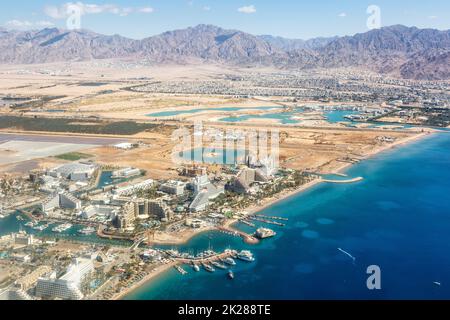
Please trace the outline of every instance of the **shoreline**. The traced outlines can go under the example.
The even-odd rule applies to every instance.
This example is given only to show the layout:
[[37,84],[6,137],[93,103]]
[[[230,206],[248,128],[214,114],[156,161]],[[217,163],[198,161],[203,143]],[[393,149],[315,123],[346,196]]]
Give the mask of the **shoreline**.
[[157,267],[151,272],[141,280],[125,290],[119,293],[110,300],[121,300],[126,296],[148,283],[160,276],[164,274],[164,273],[180,263],[176,262],[170,262],[170,263],[162,265]]
[[[294,190],[291,191],[286,194],[276,196],[271,198],[265,199],[262,204],[256,205],[251,207],[246,210],[247,214],[253,214],[261,211],[289,198],[300,194],[326,181],[322,178],[318,178],[307,183]],[[435,133],[435,131],[428,131],[394,142],[394,143],[382,146],[371,151],[360,159],[365,160],[375,156],[383,152],[397,148],[399,146],[405,145],[422,139]],[[121,293],[112,299],[114,300],[119,300],[123,298],[139,288],[165,272],[177,264],[176,262],[173,262],[155,269],[151,274]],[[185,244],[194,237],[202,233],[213,230],[218,230],[215,228],[208,228],[203,230],[197,231],[194,230],[185,235],[176,243],[168,243],[171,244]],[[335,169],[333,173],[341,174],[346,169],[355,164],[353,163],[342,163],[342,165]],[[225,227],[231,228],[239,220],[235,219],[231,219],[225,223]]]

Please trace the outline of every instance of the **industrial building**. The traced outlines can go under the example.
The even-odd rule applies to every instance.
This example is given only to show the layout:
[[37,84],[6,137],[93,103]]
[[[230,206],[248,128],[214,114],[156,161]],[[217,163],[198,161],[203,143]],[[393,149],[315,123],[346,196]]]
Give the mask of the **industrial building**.
[[86,181],[90,179],[94,173],[96,169],[95,165],[91,163],[74,162],[72,163],[68,163],[55,168],[49,171],[48,174],[53,177],[58,178],[62,177],[74,181]]

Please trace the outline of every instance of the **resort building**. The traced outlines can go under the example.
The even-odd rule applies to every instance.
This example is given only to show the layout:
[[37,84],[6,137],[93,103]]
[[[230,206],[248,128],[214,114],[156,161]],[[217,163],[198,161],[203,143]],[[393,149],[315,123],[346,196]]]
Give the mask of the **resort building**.
[[204,227],[206,225],[205,221],[204,221],[200,219],[186,219],[185,225],[192,228],[197,229]]
[[68,209],[81,210],[81,201],[74,196],[69,193],[62,192],[60,193],[51,195],[50,197],[41,204],[41,210],[46,214],[58,208],[63,209]]
[[170,194],[178,196],[184,195],[186,187],[186,183],[181,181],[177,181],[171,180],[161,185],[159,190],[168,194]]
[[219,195],[224,193],[224,186],[217,186],[211,183],[206,175],[203,176],[199,176],[195,178],[193,182],[194,194],[194,198],[189,207],[190,211],[195,212],[204,211],[208,206],[211,200],[213,200],[219,196]]
[[243,168],[236,177],[231,184],[231,190],[239,194],[243,194],[251,192],[252,185],[256,182],[267,182],[268,178],[259,170],[257,169]]
[[141,190],[145,190],[150,188],[154,183],[153,179],[149,179],[139,183],[133,185],[129,185],[125,187],[118,188],[114,190],[113,191],[114,194],[120,196],[125,196],[132,195],[132,194]]
[[94,269],[93,263],[91,259],[81,258],[75,258],[72,263],[68,268],[66,273],[58,279],[54,277],[46,279],[40,278],[37,283],[35,295],[38,297],[45,299],[54,299],[56,298],[66,300],[79,300],[83,298],[83,295],[80,289],[82,282],[88,274],[90,274]]
[[129,223],[133,223],[135,219],[144,219],[149,217],[153,217],[159,220],[164,221],[169,221],[173,216],[173,212],[170,208],[162,199],[154,200],[143,199],[139,199],[128,203],[123,206],[123,215]]
[[147,211],[150,216],[153,216],[162,221],[169,221],[173,217],[173,213],[166,203],[161,200],[156,200],[154,201],[149,201],[148,204],[148,211]]
[[134,227],[134,221],[135,223],[137,217],[136,212],[136,207],[135,203],[131,202],[129,202],[123,206],[122,210],[113,220],[113,225],[117,228],[121,229],[125,229]]
[[58,179],[48,175],[45,175],[41,177],[40,176],[39,180],[41,184],[40,191],[46,193],[50,194],[53,193],[60,188],[60,182]]
[[274,156],[269,156],[262,159],[252,156],[250,156],[250,155],[246,157],[246,163],[247,167],[254,169],[257,169],[263,176],[268,177],[266,178],[273,177],[278,171],[278,166]]
[[141,170],[136,168],[132,168],[131,167],[127,168],[116,170],[112,172],[112,178],[127,178],[135,176],[139,176],[141,174]]
[[205,167],[190,166],[188,167],[184,167],[181,172],[181,174],[182,176],[191,177],[203,176],[207,174],[207,171]]
[[89,205],[81,210],[78,214],[78,216],[82,219],[90,219],[96,217],[100,217],[104,219],[102,220],[108,220],[112,218],[115,214],[119,212],[120,208],[120,207],[104,205]]

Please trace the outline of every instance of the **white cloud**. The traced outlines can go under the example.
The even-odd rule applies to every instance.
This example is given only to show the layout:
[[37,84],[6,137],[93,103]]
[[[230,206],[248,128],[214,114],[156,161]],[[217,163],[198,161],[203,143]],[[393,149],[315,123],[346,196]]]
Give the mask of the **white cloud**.
[[77,2],[69,2],[65,3],[58,7],[56,6],[46,6],[44,9],[44,13],[48,16],[54,19],[64,19],[70,16],[73,11],[78,11],[81,15],[96,14],[107,13],[122,16],[126,16],[130,14],[135,12],[146,13],[150,13],[154,12],[154,9],[150,7],[139,8],[129,7],[122,7],[118,5],[114,4],[104,4],[100,5],[94,4],[87,4],[79,1]]
[[151,7],[146,7],[139,9],[139,12],[144,13],[153,13],[154,11],[155,10]]
[[212,8],[208,6],[204,6],[203,9],[205,11],[210,11],[211,9]]
[[23,20],[25,21],[19,20],[10,20],[5,23],[5,26],[11,28],[28,28],[32,26],[33,24],[29,21]]
[[432,16],[428,16],[428,18],[433,20],[438,19],[438,16],[434,15],[430,15]]
[[54,26],[54,23],[49,21],[39,21],[35,23],[36,26],[43,27],[47,27]]
[[52,22],[48,21],[41,21],[33,22],[26,20],[18,20],[14,19],[16,20],[10,20],[5,23],[5,27],[13,29],[30,29],[36,27],[49,27],[54,25]]
[[238,8],[238,12],[247,14],[251,14],[256,13],[256,7],[253,5],[248,5],[250,6],[246,6]]
[[343,18],[348,16],[347,15],[345,12],[343,12],[338,15],[338,16]]

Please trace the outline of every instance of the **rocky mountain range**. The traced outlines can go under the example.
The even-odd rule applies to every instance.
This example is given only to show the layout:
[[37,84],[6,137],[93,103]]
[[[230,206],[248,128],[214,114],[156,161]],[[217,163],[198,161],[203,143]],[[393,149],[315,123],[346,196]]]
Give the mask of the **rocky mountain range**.
[[195,27],[168,32],[140,40],[134,40],[117,35],[109,36],[85,30],[70,31],[56,28],[48,28],[36,31],[15,31],[0,29],[0,64],[27,64],[121,58],[145,59],[154,63],[188,63],[193,60],[251,66],[262,65],[293,69],[356,67],[410,79],[428,79],[433,80],[450,79],[450,30],[421,29],[397,25],[369,31],[352,36],[328,38],[318,38],[305,41],[271,36],[257,36],[236,30],[226,30],[212,25],[200,25]]

